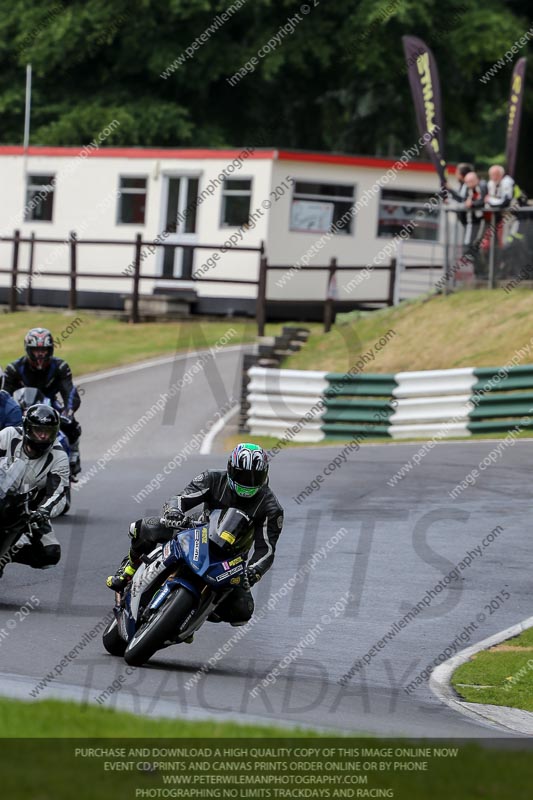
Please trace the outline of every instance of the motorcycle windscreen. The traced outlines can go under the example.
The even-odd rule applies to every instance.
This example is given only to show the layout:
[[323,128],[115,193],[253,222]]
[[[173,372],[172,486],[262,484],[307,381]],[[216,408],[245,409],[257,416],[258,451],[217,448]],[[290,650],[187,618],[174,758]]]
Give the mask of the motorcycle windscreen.
[[196,528],[185,531],[177,535],[173,541],[166,544],[163,550],[164,563],[168,566],[176,563],[182,558],[195,572],[200,572],[204,566],[208,566],[209,562],[208,537],[208,531],[206,525],[200,528]]
[[13,398],[19,405],[24,412],[31,406],[37,403],[44,403],[48,404],[47,399],[40,389],[33,387],[22,387],[13,393]]
[[241,510],[234,507],[224,510],[217,509],[211,512],[209,523],[209,540],[224,552],[241,552],[249,550],[252,545],[254,536],[254,524],[251,518]]

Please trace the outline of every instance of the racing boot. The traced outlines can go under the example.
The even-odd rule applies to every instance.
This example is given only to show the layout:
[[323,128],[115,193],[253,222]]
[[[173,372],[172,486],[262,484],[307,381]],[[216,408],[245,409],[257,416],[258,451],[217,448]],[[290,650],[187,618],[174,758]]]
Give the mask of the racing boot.
[[114,591],[117,592],[122,592],[127,585],[131,580],[136,571],[137,567],[133,563],[130,554],[124,558],[115,574],[107,578],[106,585]]
[[79,439],[75,442],[70,444],[70,453],[69,457],[70,473],[70,477],[72,482],[77,482],[77,476],[81,471],[81,464],[79,448]]

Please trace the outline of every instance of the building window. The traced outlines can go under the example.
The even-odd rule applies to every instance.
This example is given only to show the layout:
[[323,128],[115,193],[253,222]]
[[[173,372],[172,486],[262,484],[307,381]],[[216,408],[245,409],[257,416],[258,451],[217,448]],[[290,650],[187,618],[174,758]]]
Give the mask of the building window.
[[[378,237],[392,237],[407,229],[410,240],[438,241],[439,232],[440,210],[438,205],[427,206],[430,195],[423,192],[403,190],[382,189],[381,193],[378,216]],[[410,222],[415,223],[413,228],[408,227]]]
[[55,183],[55,175],[28,175],[27,181],[26,202],[24,213],[24,221],[44,221],[51,222],[53,217],[53,206]]
[[351,235],[353,228],[353,216],[349,213],[355,203],[355,186],[297,181],[294,186],[294,190],[291,207],[290,230],[318,233],[325,233],[332,232],[345,235]]
[[147,188],[147,179],[144,177],[120,177],[120,191],[118,207],[118,224],[139,224],[143,225],[145,221],[145,215]]
[[252,183],[252,179],[232,178],[225,178],[222,191],[222,200],[221,227],[239,227],[248,223],[249,219],[251,199]]

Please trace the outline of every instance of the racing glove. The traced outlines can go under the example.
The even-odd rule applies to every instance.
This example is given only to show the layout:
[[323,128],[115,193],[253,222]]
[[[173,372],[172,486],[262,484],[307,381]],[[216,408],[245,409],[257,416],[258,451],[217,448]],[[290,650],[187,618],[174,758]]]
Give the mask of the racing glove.
[[176,508],[171,506],[165,505],[163,508],[163,519],[166,525],[170,527],[180,527],[184,519],[185,515],[180,510]]
[[261,576],[260,572],[252,567],[248,567],[246,571],[245,583],[248,583],[249,587],[253,586],[260,580],[262,576]]
[[33,512],[31,516],[31,522],[39,525],[49,522],[50,516],[50,512],[48,508],[40,507]]

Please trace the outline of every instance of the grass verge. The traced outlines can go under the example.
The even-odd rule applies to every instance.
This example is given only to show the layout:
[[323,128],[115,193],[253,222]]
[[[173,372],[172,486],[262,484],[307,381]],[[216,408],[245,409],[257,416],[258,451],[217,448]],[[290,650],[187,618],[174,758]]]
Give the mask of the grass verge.
[[[191,319],[177,321],[131,324],[82,310],[75,313],[45,311],[37,310],[0,314],[0,333],[1,337],[0,362],[2,366],[23,354],[23,341],[25,333],[32,327],[40,326],[50,329],[56,342],[55,355],[68,361],[75,376],[128,364],[163,355],[207,348],[221,342],[229,346],[256,341],[256,324],[255,320],[231,319],[217,319],[213,320]],[[267,326],[267,335],[273,335],[281,329],[280,323]]]
[[476,654],[467,662],[459,667],[452,676],[452,684],[460,696],[466,701],[497,705],[533,711],[533,628],[490,649]]
[[[332,447],[339,449],[354,439],[349,437],[342,439],[325,438],[319,442],[305,442],[285,441],[281,437],[257,436],[247,433],[231,433],[224,437],[222,447],[224,452],[230,451],[239,443],[245,441],[252,441],[268,451],[279,444],[283,450],[287,448]],[[467,436],[445,437],[440,442],[467,442],[488,440],[501,440],[507,435],[504,431],[492,433],[474,434]],[[366,444],[416,444],[420,446],[430,440],[426,438],[407,438],[403,439],[381,438],[369,438],[359,442],[361,448]],[[533,439],[533,429],[518,431],[512,438],[516,439]]]
[[[90,800],[97,798],[183,797],[395,797],[399,800],[466,800],[471,798],[529,800],[533,766],[529,749],[519,742],[501,749],[493,740],[488,748],[475,743],[401,740],[324,737],[309,731],[285,731],[269,727],[239,726],[231,723],[154,720],[58,701],[23,702],[0,700],[0,713],[2,739],[0,762],[2,770],[2,796],[9,800]],[[317,763],[345,763],[344,772],[336,772],[336,785],[350,787],[349,791],[331,788],[332,770],[317,770]],[[354,757],[338,754],[338,747],[353,748]],[[373,755],[362,756],[362,748],[369,748]],[[305,754],[293,748],[309,748]],[[257,755],[251,749],[266,748]],[[60,737],[45,741],[44,736]],[[291,748],[287,753],[276,748]]]
[[126,735],[130,738],[192,738],[196,737],[215,738],[234,737],[238,738],[285,737],[290,734],[302,737],[315,737],[322,735],[312,731],[300,729],[294,731],[267,725],[261,726],[216,721],[192,721],[180,719],[149,718],[86,704],[53,700],[29,702],[0,698],[0,738],[31,738],[122,737]]

